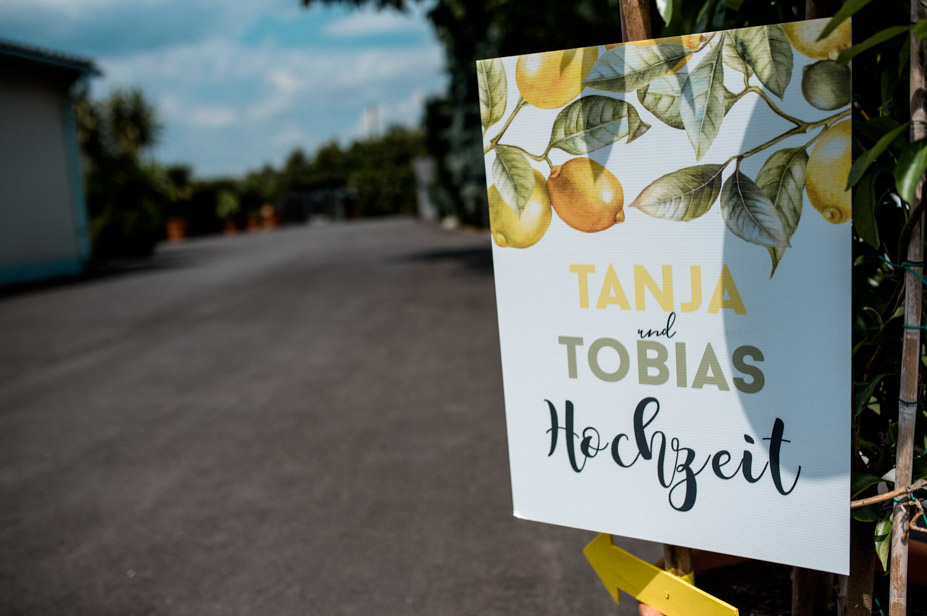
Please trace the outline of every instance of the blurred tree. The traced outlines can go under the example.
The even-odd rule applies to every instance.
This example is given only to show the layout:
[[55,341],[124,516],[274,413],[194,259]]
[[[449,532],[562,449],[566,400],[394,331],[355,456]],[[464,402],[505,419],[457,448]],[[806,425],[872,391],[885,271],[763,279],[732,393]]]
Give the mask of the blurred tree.
[[161,235],[160,195],[157,166],[145,161],[144,156],[155,144],[161,128],[153,108],[138,90],[113,92],[106,100],[98,101],[82,98],[76,104],[79,141],[85,155],[86,188],[94,257],[100,258],[148,256]]
[[244,178],[240,179],[237,184],[239,203],[239,212],[233,220],[240,227],[244,226],[249,216],[253,213],[257,213],[263,205],[274,202],[280,190],[281,180],[276,170],[270,165],[265,165],[261,169],[247,173]]
[[381,137],[356,141],[345,149],[336,142],[327,143],[320,148],[310,160],[301,149],[294,150],[287,158],[274,183],[274,197],[264,202],[275,202],[284,221],[300,220],[311,213],[323,213],[333,216],[331,199],[348,200],[346,216],[361,217],[413,213],[417,210],[415,180],[411,162],[415,158],[426,153],[424,134],[421,130],[392,127]]
[[157,175],[158,191],[162,197],[161,214],[164,219],[176,216],[184,216],[188,207],[193,193],[194,185],[193,173],[191,167],[184,165],[172,165],[165,167],[157,166]]
[[228,190],[220,190],[217,196],[216,214],[217,218],[226,223],[234,223],[240,213],[240,201],[238,193]]
[[315,187],[324,186],[334,186],[346,184],[351,168],[350,158],[347,152],[341,149],[337,142],[333,141],[322,146],[316,153],[309,170],[308,178],[311,185]]
[[[346,153],[346,160],[349,164],[348,186],[356,196],[355,209],[351,214],[355,216],[379,216],[393,214],[411,214],[417,211],[415,179],[412,164],[412,159],[425,154],[423,131],[395,127],[390,129],[381,137],[355,142]],[[327,160],[317,158],[316,162],[322,166]]]
[[[239,188],[239,182],[232,178],[216,178],[218,179],[200,180],[194,182],[191,196],[183,216],[187,221],[187,232],[190,236],[218,233],[222,231],[226,220],[231,220],[237,224],[241,221],[240,211],[230,211],[227,204],[231,201],[237,201],[240,209]],[[224,198],[226,205],[223,211],[231,217],[227,219],[220,217],[220,208]]]

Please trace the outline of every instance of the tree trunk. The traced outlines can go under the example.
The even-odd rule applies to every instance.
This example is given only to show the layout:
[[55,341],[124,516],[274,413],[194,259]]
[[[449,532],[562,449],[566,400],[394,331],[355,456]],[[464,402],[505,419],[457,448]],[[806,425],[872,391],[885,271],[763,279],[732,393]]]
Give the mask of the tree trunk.
[[797,567],[793,567],[792,580],[792,601],[791,612],[792,616],[820,616],[826,614],[833,614],[835,610],[833,579],[833,575],[829,573]]

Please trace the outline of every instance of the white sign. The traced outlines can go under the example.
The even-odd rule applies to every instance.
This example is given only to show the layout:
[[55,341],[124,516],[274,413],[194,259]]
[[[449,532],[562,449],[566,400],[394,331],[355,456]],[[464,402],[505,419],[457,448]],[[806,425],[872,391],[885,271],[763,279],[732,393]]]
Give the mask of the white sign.
[[849,569],[850,323],[850,192],[844,190],[850,159],[850,69],[831,60],[849,44],[849,21],[820,43],[815,40],[826,20],[480,61],[479,72],[508,435],[515,515],[528,519],[847,574]]

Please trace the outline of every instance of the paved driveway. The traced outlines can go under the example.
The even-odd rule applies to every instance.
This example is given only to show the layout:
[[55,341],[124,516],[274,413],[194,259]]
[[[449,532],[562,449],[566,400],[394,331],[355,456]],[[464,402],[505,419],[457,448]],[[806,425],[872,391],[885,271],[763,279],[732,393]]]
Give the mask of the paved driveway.
[[[445,231],[402,218],[201,240],[163,247],[150,265],[81,282],[0,296],[0,614],[128,615],[133,614],[288,614],[439,615],[634,614],[633,599],[616,608],[580,553],[591,533],[517,520],[512,517],[489,236]],[[658,545],[627,542],[640,556],[659,556]]]

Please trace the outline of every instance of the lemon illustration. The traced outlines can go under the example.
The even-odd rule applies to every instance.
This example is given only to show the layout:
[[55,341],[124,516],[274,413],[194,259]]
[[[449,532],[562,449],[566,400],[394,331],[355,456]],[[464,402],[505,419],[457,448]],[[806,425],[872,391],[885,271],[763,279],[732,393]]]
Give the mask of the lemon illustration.
[[583,88],[582,82],[598,57],[597,47],[590,47],[573,50],[546,52],[519,56],[516,65],[516,82],[520,93],[527,101],[536,107],[547,109],[555,109],[563,106],[578,96]]
[[539,241],[548,228],[552,218],[551,206],[543,175],[534,169],[534,189],[520,216],[505,202],[494,183],[488,190],[490,222],[493,240],[501,247],[525,248],[533,245]]
[[815,145],[809,157],[806,170],[806,192],[813,207],[830,223],[837,224],[847,222],[851,219],[852,211],[851,191],[845,189],[851,165],[851,120],[846,120],[827,129]]
[[804,68],[801,85],[802,93],[806,101],[817,109],[826,110],[832,110],[842,107],[849,102],[851,94],[851,72],[849,66],[838,64],[831,60],[822,60]]
[[[703,40],[703,34],[693,34],[689,35],[678,36],[657,40],[650,40],[638,41],[627,43],[628,45],[643,46],[649,46],[661,43],[670,42],[680,44],[688,49],[693,50],[697,49],[701,44]],[[665,75],[671,74],[681,69],[691,59],[691,54],[681,60],[670,70]],[[606,50],[610,50],[623,44],[605,44]]]
[[782,27],[788,39],[796,50],[808,57],[817,60],[835,60],[841,52],[849,47],[851,43],[851,25],[849,20],[843,21],[831,34],[821,41],[816,40],[827,24],[827,20],[816,20],[785,23]]
[[602,165],[590,159],[582,157],[572,159],[560,166],[553,167],[547,183],[547,187],[553,207],[564,222],[575,229],[586,232],[598,232],[624,220],[623,204],[624,196],[622,186],[616,177]]

